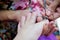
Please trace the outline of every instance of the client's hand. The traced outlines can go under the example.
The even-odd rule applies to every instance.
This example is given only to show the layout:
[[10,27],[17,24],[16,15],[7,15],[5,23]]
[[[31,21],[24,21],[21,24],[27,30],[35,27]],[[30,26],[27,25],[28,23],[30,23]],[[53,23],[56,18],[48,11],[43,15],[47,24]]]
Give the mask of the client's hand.
[[44,35],[48,36],[54,32],[58,30],[56,26],[55,26],[53,21],[52,21],[50,22],[48,23],[50,24],[46,24],[44,25],[42,35]]

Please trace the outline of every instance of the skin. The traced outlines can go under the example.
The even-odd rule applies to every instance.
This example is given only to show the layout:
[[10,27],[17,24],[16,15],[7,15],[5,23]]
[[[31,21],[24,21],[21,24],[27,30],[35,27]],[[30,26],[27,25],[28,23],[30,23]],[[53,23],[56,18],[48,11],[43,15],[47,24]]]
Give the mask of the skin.
[[[0,20],[2,21],[2,20],[6,20],[9,19],[9,20],[16,20],[16,21],[19,21],[20,20],[20,17],[21,15],[25,15],[25,13],[29,13],[29,11],[24,10],[24,12],[20,10],[20,11],[0,11]],[[48,0],[46,0],[48,3],[51,3],[49,7],[50,9],[54,10],[55,6],[58,5],[59,2],[58,2],[59,0],[55,0],[53,3]],[[50,18],[54,18],[50,15],[53,14],[53,12],[46,10],[47,11],[46,14],[47,16],[49,16],[49,20]],[[42,0],[38,1],[41,2],[42,5],[43,5],[43,3]],[[55,5],[52,4],[54,3]],[[23,14],[21,12],[23,12]],[[6,17],[5,15],[7,15]],[[56,13],[54,12],[54,13]],[[43,19],[41,18],[41,19]],[[52,5],[52,6],[51,6]],[[20,14],[21,14],[21,15]],[[19,16],[18,15],[19,15]],[[50,16],[51,16],[51,17]],[[38,19],[38,18],[37,18]]]
[[27,15],[25,14],[30,12],[27,10],[22,10],[14,11],[8,10],[10,11],[6,10],[4,11],[0,11],[0,21],[9,20],[16,20],[18,22],[19,21],[21,16],[25,15]]
[[[29,13],[29,11],[25,10],[23,12],[21,9],[20,11],[4,11],[5,12],[1,11],[1,14],[2,15],[1,18],[0,18],[1,20],[6,20],[9,19],[9,20],[15,20],[19,22],[21,18],[20,17],[27,14],[24,14],[24,13]],[[42,18],[39,16],[37,17],[37,22],[39,22],[42,21]],[[43,29],[47,31],[46,28],[48,28],[47,26],[46,28]],[[6,14],[7,16],[5,16]],[[10,13],[8,14],[8,13]],[[37,12],[36,12],[37,13]],[[22,14],[23,13],[23,14]],[[49,31],[49,30],[48,31]],[[54,31],[53,32],[54,32]],[[45,34],[45,33],[44,34]]]
[[51,3],[49,7],[50,8],[54,11],[55,11],[56,7],[59,5],[60,1],[60,0],[53,0],[55,1]]
[[[37,16],[35,12],[31,14],[31,13],[28,13],[27,18],[24,16],[21,18],[21,22],[20,21],[18,26],[18,33],[16,37],[14,40],[17,40],[18,39],[18,40],[38,40],[39,37],[42,34],[42,31],[43,31],[43,27],[45,27],[47,30],[44,30],[44,32],[43,33],[45,34],[46,33],[47,34],[47,33],[50,33],[50,31],[46,31],[50,29],[47,29],[48,26],[47,23],[49,23],[50,26],[48,27],[51,28],[50,30],[52,29],[54,29],[55,26],[54,27],[52,23],[50,23],[47,20],[43,20],[43,21],[37,23],[35,23],[36,20],[36,16]],[[44,25],[44,26],[41,25]],[[54,30],[51,30],[54,31]],[[40,25],[38,26],[38,25]],[[23,20],[24,19],[24,20]],[[46,24],[46,25],[45,25]],[[52,26],[52,27],[51,27]],[[53,27],[53,28],[52,27]]]
[[55,1],[51,0],[46,0],[47,5],[48,5],[51,10],[55,11],[56,7],[60,4],[60,0],[53,0]]
[[[57,19],[58,17],[60,17],[60,11],[59,11],[60,7],[57,7],[60,4],[60,0],[54,0],[54,1],[46,0],[48,9],[46,9],[46,16],[48,16],[48,18],[49,20],[54,20]],[[57,11],[56,10],[57,10]],[[56,11],[56,12],[55,12]]]
[[[21,16],[27,15],[25,14],[30,12],[26,10],[23,11],[21,10],[19,11],[3,11],[5,12],[1,11],[0,13],[1,13],[0,17],[1,17],[0,19],[1,21],[10,19],[8,20],[14,20],[18,22],[19,23],[21,19]],[[37,22],[39,22],[43,20],[39,15],[37,18]],[[47,27],[43,29],[47,31],[46,28],[49,28]],[[37,13],[36,11],[35,13]],[[9,13],[9,14],[8,15],[8,13]],[[23,13],[23,14],[22,15],[22,13]],[[6,15],[7,15],[7,16],[6,17]],[[48,29],[48,31],[49,31],[49,30]],[[54,31],[53,30],[53,32],[54,32]]]
[[[9,19],[9,20],[16,20],[16,21],[20,22],[21,18],[20,18],[21,16],[26,15],[25,13],[29,13],[29,11],[27,10],[22,11],[21,9],[20,11],[4,11],[5,12],[1,11],[0,13],[2,14],[0,15],[1,16],[0,19],[2,21],[2,20],[6,20]],[[49,35],[49,33],[53,33],[55,29],[55,27],[49,27],[51,29],[47,31],[46,29],[48,29],[48,25],[45,25],[43,29],[44,29],[43,32],[45,35],[48,34]],[[37,22],[40,22],[41,20],[40,20],[41,17],[39,17],[39,18],[37,17],[37,19],[38,21]],[[51,30],[52,28],[53,30]],[[48,32],[48,33],[45,32]],[[9,14],[8,13],[9,13]],[[22,13],[23,13],[23,14]],[[51,17],[52,18],[52,17]],[[45,30],[45,31],[44,31]],[[50,31],[51,30],[51,31]],[[20,33],[19,33],[20,34]]]
[[58,7],[57,10],[58,13],[60,13],[60,7]]

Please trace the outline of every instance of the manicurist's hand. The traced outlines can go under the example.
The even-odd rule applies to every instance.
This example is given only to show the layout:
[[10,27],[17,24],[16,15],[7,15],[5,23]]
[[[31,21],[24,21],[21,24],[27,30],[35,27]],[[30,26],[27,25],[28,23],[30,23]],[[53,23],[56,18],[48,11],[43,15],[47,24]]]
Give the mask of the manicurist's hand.
[[33,14],[29,13],[28,13],[27,17],[23,16],[22,15],[21,22],[19,22],[18,27],[18,33],[14,40],[37,40],[42,33],[43,29],[43,25],[49,22],[47,21],[49,20],[44,20],[40,22],[36,23],[36,18],[37,16],[35,12],[31,13]]

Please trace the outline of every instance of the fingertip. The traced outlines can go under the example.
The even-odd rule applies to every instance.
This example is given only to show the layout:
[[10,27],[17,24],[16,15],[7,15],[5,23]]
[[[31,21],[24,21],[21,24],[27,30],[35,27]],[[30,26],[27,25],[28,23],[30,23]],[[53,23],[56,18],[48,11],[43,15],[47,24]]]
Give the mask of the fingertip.
[[55,31],[59,31],[57,27],[56,26]]
[[51,16],[48,16],[49,21],[50,20],[54,20],[54,16],[53,15],[49,15]]
[[37,22],[39,22],[43,20],[43,18],[39,16],[37,18]]
[[50,25],[54,24],[54,21],[52,21],[48,24],[52,24]]

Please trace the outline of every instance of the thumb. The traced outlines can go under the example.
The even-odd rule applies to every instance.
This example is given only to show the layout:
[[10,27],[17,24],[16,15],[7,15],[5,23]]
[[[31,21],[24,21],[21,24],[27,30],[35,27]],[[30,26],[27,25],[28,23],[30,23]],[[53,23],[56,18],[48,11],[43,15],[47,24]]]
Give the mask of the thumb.
[[[48,20],[44,20],[40,22],[35,24],[36,29],[41,33],[39,34],[41,34],[43,30],[44,24],[46,24],[50,22]],[[40,30],[41,31],[39,31],[39,30]]]
[[35,26],[42,27],[43,27],[44,24],[48,24],[50,22],[47,20],[42,20],[42,21],[35,24]]
[[20,27],[21,25],[19,21],[18,28],[17,32],[21,31],[20,30]]

